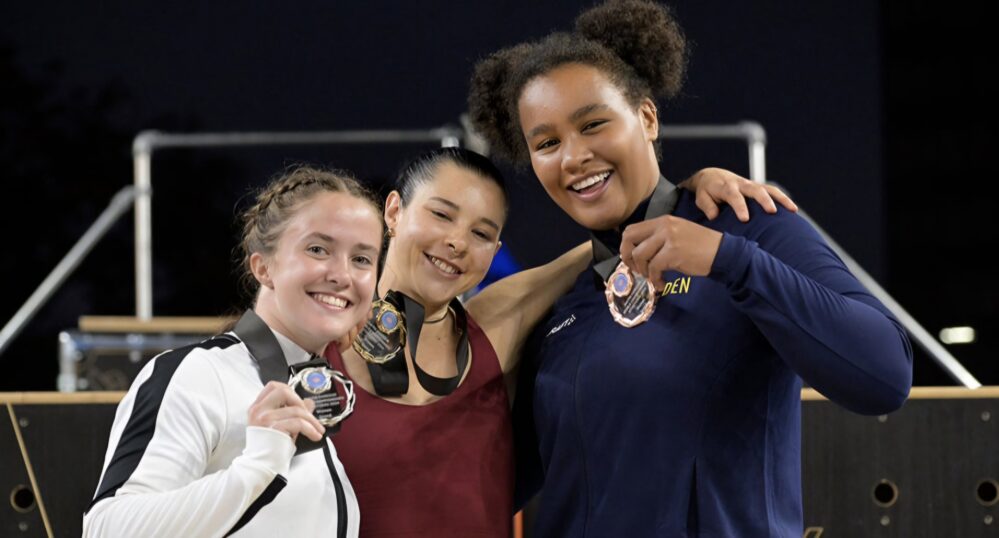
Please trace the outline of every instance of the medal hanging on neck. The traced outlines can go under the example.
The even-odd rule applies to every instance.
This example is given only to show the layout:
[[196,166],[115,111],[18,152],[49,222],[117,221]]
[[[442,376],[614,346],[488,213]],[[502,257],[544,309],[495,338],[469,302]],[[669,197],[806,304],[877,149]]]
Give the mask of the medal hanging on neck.
[[372,305],[372,315],[353,342],[351,347],[368,363],[381,365],[389,362],[396,357],[405,345],[406,328],[401,311],[401,299],[395,292],[391,292],[383,299],[376,299]]
[[[605,295],[609,310],[615,322],[627,328],[635,327],[647,321],[654,312],[659,297],[650,281],[641,275],[635,274],[620,260],[620,256],[591,233],[591,238],[595,260],[594,270],[605,284]],[[643,220],[654,218],[671,213],[675,207],[679,194],[675,187],[661,176],[647,207]]]
[[[274,333],[253,310],[246,310],[232,331],[246,347],[247,351],[258,366],[258,373],[261,383],[265,386],[272,381],[286,382],[302,399],[312,399],[315,404],[313,414],[324,427],[323,440],[313,441],[300,434],[295,442],[298,455],[325,446],[325,438],[337,432],[341,423],[353,412],[355,400],[353,384],[343,373],[330,368],[326,360],[313,355],[309,361],[288,365],[285,355]],[[336,388],[337,383],[342,388],[342,392]]]
[[399,291],[389,291],[383,299],[374,301],[372,318],[366,323],[352,344],[353,349],[366,361],[375,391],[381,396],[398,396],[408,392],[409,378],[404,349],[408,343],[417,379],[421,386],[431,394],[445,396],[454,391],[466,370],[469,354],[467,328],[467,316],[461,303],[455,297],[447,309],[455,315],[455,329],[458,334],[458,344],[455,351],[457,375],[453,377],[441,378],[426,373],[416,361],[418,343],[424,320],[424,307]]
[[620,262],[614,272],[606,282],[605,295],[613,320],[624,327],[630,328],[643,323],[650,318],[655,309],[658,297],[653,285],[643,276],[634,274],[624,263]]

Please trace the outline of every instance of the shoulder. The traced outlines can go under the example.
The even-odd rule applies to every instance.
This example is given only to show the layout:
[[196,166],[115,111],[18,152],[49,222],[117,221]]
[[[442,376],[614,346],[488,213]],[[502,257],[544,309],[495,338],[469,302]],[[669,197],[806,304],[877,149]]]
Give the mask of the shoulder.
[[166,351],[155,357],[140,371],[130,390],[138,402],[155,402],[156,408],[169,394],[176,393],[183,399],[193,396],[202,399],[216,392],[222,383],[219,371],[229,365],[236,356],[246,356],[245,347],[238,339],[230,335],[219,335],[197,343]]
[[727,205],[722,206],[720,213],[714,220],[708,220],[696,205],[694,195],[682,190],[675,215],[732,236],[737,236],[756,243],[766,250],[773,252],[780,251],[791,252],[801,248],[816,247],[826,249],[826,243],[819,233],[805,218],[778,205],[776,214],[767,213],[755,200],[746,200],[751,219],[747,222],[740,222],[731,207]]
[[150,378],[168,381],[180,372],[189,373],[202,373],[219,361],[238,355],[246,355],[245,346],[234,336],[227,334],[215,336],[197,343],[166,351],[155,357],[145,368],[151,368]]

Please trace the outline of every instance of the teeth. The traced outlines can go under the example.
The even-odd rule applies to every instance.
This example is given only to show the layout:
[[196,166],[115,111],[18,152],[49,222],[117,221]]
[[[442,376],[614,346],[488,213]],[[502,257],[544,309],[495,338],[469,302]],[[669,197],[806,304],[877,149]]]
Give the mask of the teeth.
[[599,183],[607,179],[612,172],[608,171],[603,173],[595,175],[580,181],[571,185],[572,189],[578,192],[586,188]]
[[313,297],[320,302],[333,306],[340,308],[346,308],[348,302],[344,299],[340,298],[330,295],[318,294],[314,294]]
[[457,274],[459,273],[458,269],[451,265],[435,257],[428,255],[433,264],[442,270],[449,274]]

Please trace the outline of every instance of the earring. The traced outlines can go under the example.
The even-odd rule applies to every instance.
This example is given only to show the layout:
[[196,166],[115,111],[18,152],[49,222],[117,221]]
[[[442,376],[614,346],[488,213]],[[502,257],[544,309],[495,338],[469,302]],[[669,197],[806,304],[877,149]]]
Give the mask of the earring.
[[387,235],[391,238],[395,237],[395,232],[393,228],[388,228]]

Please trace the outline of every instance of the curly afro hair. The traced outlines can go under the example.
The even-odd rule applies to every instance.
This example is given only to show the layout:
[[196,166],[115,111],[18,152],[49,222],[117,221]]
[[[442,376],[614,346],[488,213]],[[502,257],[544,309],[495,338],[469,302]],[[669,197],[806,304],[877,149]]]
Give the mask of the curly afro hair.
[[469,113],[474,126],[489,143],[498,156],[517,163],[527,163],[529,155],[519,122],[517,103],[524,87],[533,79],[565,64],[579,63],[593,66],[603,71],[636,107],[643,98],[671,98],[679,92],[684,79],[687,60],[687,43],[682,31],[668,8],[647,0],[610,0],[581,13],[575,21],[575,31],[571,33],[553,33],[538,41],[519,44],[496,52],[476,64],[469,94]]

